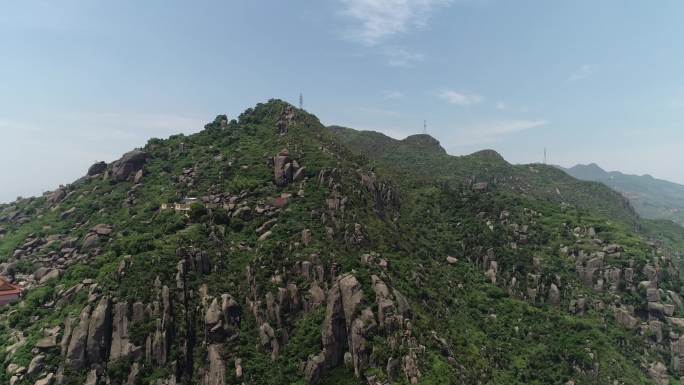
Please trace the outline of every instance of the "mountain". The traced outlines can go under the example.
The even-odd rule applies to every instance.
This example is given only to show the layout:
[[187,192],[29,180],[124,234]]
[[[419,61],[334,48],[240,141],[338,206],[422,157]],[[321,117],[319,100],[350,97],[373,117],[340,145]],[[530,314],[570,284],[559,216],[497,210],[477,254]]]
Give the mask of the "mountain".
[[451,156],[440,146],[437,140],[427,135],[414,135],[402,140],[396,140],[380,133],[368,131],[358,131],[348,128],[333,126],[328,128],[346,145],[382,166],[386,166],[386,171],[403,180],[417,180],[416,184],[420,185],[426,180],[466,184],[485,183],[490,187],[506,191],[515,194],[543,201],[569,204],[617,218],[626,223],[634,224],[639,220],[630,203],[619,194],[599,183],[579,183],[576,179],[553,167],[540,164],[528,165],[511,165],[499,154],[492,150],[483,150],[467,156]]
[[583,180],[600,182],[623,194],[631,203],[639,214],[645,218],[658,219],[668,219],[680,224],[684,225],[684,185],[654,178],[649,175],[630,175],[615,171],[607,172],[592,162],[588,165],[577,165],[567,169],[559,167],[574,177]]
[[222,114],[197,134],[151,140],[112,163],[94,163],[81,179],[41,196],[0,205],[0,271],[7,284],[23,288],[22,300],[0,309],[0,384],[62,384],[428,384],[676,384],[684,369],[681,365],[684,319],[676,245],[684,239],[680,227],[657,226],[637,216],[621,196],[600,183],[581,182],[554,168],[536,165],[512,166],[492,150],[457,158],[447,155],[436,140],[423,134],[398,141],[379,134],[324,127],[315,116],[276,99],[249,109],[232,121]]

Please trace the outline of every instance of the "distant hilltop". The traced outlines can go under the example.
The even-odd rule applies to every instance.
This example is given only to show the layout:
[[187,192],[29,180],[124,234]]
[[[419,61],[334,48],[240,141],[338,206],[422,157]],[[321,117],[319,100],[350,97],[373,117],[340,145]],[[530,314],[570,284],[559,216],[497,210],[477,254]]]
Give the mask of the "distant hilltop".
[[627,174],[617,171],[606,171],[595,163],[585,164],[579,164],[569,168],[558,167],[574,177],[581,180],[601,182],[619,192],[628,199],[641,216],[651,219],[668,219],[680,224],[684,225],[684,185],[656,178],[647,174],[639,176]]

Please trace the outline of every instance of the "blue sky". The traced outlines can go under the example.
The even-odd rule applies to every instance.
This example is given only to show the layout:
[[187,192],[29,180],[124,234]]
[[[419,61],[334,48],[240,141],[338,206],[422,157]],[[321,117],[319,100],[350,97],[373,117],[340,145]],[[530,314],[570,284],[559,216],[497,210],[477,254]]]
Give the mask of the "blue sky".
[[258,102],[277,97],[295,103],[302,91],[306,108],[326,123],[380,131],[397,138],[421,132],[424,118],[429,130],[452,155],[465,154],[492,147],[513,163],[541,162],[545,146],[551,162],[564,165],[595,162],[608,169],[652,175],[684,183],[684,130],[682,124],[684,113],[684,4],[680,1],[618,1],[435,0],[149,1],[0,1],[0,202],[37,194],[80,177],[95,160],[111,161],[150,138],[195,132],[221,112],[233,117]]

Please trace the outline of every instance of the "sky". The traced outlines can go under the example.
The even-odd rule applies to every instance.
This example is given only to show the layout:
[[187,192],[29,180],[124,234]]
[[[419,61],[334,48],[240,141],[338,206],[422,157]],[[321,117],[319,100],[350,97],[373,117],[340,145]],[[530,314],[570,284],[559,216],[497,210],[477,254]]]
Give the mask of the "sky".
[[541,162],[546,147],[549,162],[565,166],[594,162],[606,169],[655,176],[684,184],[684,24],[684,1],[670,0],[654,2],[618,0],[368,0],[132,1],[66,0],[60,1],[0,0],[0,202],[12,201],[18,196],[38,195],[79,178],[95,160],[113,161],[129,150],[144,145],[149,138],[196,132],[220,113],[234,118],[247,108],[275,97],[297,104],[301,92],[306,110],[318,116],[323,123],[381,132],[399,139],[422,132],[425,119],[428,133],[437,138],[451,155],[462,155],[491,147],[513,163]]

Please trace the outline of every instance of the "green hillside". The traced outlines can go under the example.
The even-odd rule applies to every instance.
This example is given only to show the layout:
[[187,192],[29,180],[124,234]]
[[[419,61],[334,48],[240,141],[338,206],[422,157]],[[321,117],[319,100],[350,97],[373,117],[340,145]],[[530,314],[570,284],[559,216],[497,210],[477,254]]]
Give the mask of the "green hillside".
[[565,203],[603,214],[608,217],[632,224],[638,220],[636,214],[626,199],[622,198],[619,194],[599,183],[582,183],[553,167],[541,164],[519,165],[511,165],[493,150],[484,150],[465,156],[452,156],[447,154],[437,140],[427,135],[412,135],[403,140],[395,140],[380,133],[367,131],[358,131],[348,128],[334,126],[330,128],[343,142],[356,151],[363,154],[401,179],[410,178],[419,185],[426,181],[443,181],[469,185],[482,182],[487,183],[489,189],[510,192],[518,195],[548,202]]
[[684,185],[654,178],[649,175],[630,175],[615,171],[607,172],[594,163],[588,165],[577,165],[567,169],[562,169],[577,179],[600,182],[623,194],[630,202],[638,213],[645,218],[656,219],[669,219],[684,226]]
[[0,206],[0,271],[10,282],[24,288],[24,298],[0,313],[0,384],[196,384],[213,385],[236,384],[678,384],[682,368],[684,315],[676,252],[684,237],[664,223],[660,229],[643,222],[620,195],[598,183],[579,182],[558,169],[538,165],[512,166],[491,150],[464,157],[449,157],[432,137],[418,135],[402,141],[346,129],[327,130],[314,116],[276,99],[247,110],[233,121],[221,115],[195,135],[155,139],[113,163],[93,165],[82,179],[42,196]]

